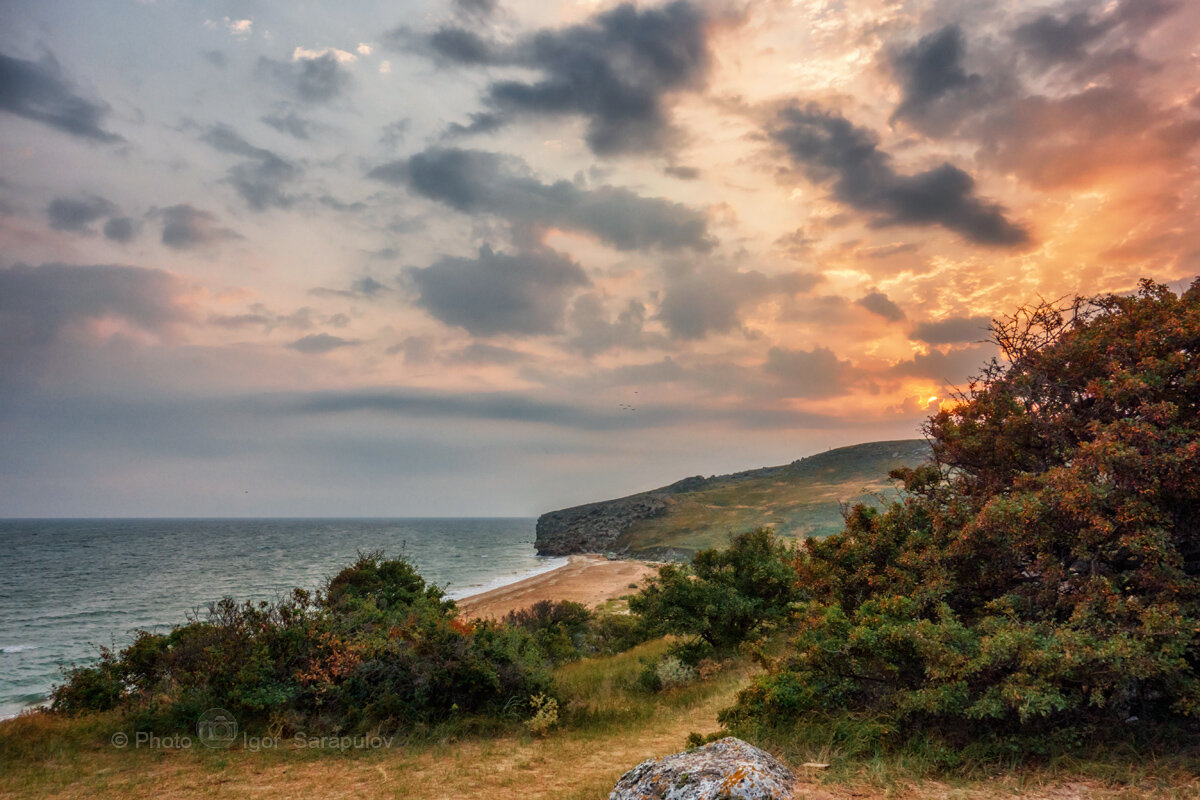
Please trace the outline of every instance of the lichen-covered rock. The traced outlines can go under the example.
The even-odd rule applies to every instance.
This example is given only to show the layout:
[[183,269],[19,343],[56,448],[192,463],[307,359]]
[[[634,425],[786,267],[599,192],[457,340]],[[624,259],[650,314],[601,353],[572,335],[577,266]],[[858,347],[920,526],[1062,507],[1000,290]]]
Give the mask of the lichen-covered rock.
[[623,776],[610,794],[609,800],[790,800],[795,778],[789,769],[768,753],[734,737],[727,737],[700,748],[643,762]]

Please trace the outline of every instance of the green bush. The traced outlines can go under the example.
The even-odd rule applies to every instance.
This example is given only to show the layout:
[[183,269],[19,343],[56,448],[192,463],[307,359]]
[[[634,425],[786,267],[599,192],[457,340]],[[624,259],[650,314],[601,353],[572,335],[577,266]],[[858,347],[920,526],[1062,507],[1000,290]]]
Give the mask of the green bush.
[[1006,360],[990,363],[956,407],[939,412],[927,424],[935,461],[897,474],[908,494],[883,512],[859,506],[848,516],[845,532],[821,541],[809,540],[797,565],[800,580],[812,594],[791,647],[773,670],[744,692],[722,719],[732,726],[795,726],[852,714],[872,722],[878,746],[932,737],[948,745],[980,745],[989,753],[1050,752],[1101,736],[1134,739],[1156,726],[1196,725],[1200,714],[1200,280],[1182,298],[1147,281],[1135,296],[1078,300],[1065,308],[1042,303],[994,323],[993,332]]
[[524,628],[484,622],[464,623],[457,619],[455,606],[438,587],[427,585],[408,561],[368,553],[330,580],[324,592],[315,595],[299,590],[280,603],[239,604],[227,598],[212,606],[205,618],[181,625],[165,636],[143,632],[123,651],[102,650],[97,664],[73,669],[53,692],[53,710],[68,713],[118,708],[129,712],[148,728],[190,727],[207,708],[220,707],[232,712],[243,725],[282,719],[304,722],[309,728],[364,729],[373,726],[403,727],[473,714],[500,715],[551,689],[545,655],[535,639]]
[[739,644],[768,630],[786,618],[793,604],[800,596],[793,565],[794,551],[767,528],[737,535],[726,550],[711,549],[697,553],[691,565],[666,564],[629,603],[630,609],[644,619],[648,625],[664,632],[688,635],[693,637],[676,645],[673,654],[692,667],[705,657],[731,652]]
[[527,608],[510,612],[502,621],[507,625],[523,629],[531,635],[548,659],[557,664],[585,657],[623,652],[647,640],[652,634],[640,618],[626,614],[610,613],[597,614],[578,602],[542,600]]

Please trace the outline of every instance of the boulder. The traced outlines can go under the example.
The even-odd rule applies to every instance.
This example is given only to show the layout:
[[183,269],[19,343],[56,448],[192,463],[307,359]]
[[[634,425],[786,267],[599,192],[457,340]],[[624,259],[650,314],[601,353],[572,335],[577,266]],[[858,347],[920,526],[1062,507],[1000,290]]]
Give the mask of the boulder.
[[734,737],[727,737],[697,749],[645,761],[624,775],[610,794],[609,800],[790,800],[795,779],[790,770],[774,757],[762,750]]

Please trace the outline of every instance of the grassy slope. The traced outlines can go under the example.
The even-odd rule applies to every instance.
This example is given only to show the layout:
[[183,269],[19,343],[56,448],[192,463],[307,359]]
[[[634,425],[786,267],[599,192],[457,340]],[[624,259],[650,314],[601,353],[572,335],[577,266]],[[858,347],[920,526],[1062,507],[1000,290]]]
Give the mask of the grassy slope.
[[710,478],[696,491],[670,493],[667,497],[668,511],[662,516],[637,522],[623,534],[616,549],[628,548],[630,554],[664,548],[693,551],[724,545],[729,535],[771,524],[779,534],[797,538],[825,535],[841,529],[841,503],[870,502],[895,491],[887,472],[903,466],[913,466],[928,457],[929,449],[923,440],[899,440],[864,444],[830,450],[789,464]]
[[[426,800],[445,798],[603,800],[622,773],[646,758],[681,750],[689,732],[715,732],[717,710],[730,704],[737,689],[747,681],[753,668],[739,661],[708,680],[653,697],[632,689],[642,659],[662,655],[667,643],[658,640],[617,656],[583,661],[560,668],[557,679],[566,702],[562,726],[540,740],[512,730],[495,737],[466,736],[445,741],[412,743],[387,749],[347,751],[286,748],[255,752],[237,746],[228,751],[115,749],[107,741],[122,725],[116,717],[101,715],[74,720],[38,715],[0,724],[0,798],[60,798],[76,800],[165,797],[201,800],[290,797]],[[1200,785],[1191,771],[1130,756],[1118,766],[1069,764],[1034,770],[1012,770],[943,782],[922,779],[923,765],[888,759],[854,763],[838,758],[835,748],[785,754],[800,776],[794,797],[812,800],[951,798],[966,800],[1102,799],[1200,798]],[[808,773],[799,765],[808,760],[833,761],[832,770]]]

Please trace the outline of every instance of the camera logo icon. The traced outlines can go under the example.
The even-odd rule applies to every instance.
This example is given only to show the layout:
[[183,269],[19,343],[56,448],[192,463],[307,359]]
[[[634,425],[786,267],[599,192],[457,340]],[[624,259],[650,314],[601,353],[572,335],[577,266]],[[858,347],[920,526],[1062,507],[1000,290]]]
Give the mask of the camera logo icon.
[[221,708],[212,708],[202,714],[199,718],[197,724],[197,738],[201,743],[210,748],[219,749],[228,747],[236,740],[238,728],[237,721],[231,713]]

